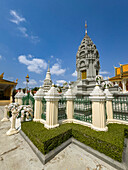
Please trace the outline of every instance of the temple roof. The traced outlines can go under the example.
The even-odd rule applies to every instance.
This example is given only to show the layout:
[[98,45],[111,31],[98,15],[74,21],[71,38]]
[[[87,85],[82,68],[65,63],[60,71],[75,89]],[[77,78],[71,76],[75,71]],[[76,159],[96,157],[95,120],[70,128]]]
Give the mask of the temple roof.
[[123,64],[125,65],[121,64],[120,63],[120,67],[114,67],[115,69],[115,76],[111,78],[109,78],[109,81],[120,81],[124,79],[128,79],[128,64]]
[[17,85],[17,83],[18,79],[17,78],[16,82],[14,82],[7,80],[3,79],[3,77],[4,73],[3,72],[0,76],[0,84],[4,84],[13,85]]

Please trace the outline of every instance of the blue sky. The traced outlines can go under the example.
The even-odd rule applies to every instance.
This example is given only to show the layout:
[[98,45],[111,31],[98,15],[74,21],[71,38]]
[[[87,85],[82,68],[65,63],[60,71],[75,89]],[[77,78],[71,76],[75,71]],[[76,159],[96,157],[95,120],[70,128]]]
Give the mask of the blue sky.
[[76,68],[76,54],[79,46],[85,34],[84,24],[86,19],[88,26],[88,34],[94,43],[95,43],[100,55],[101,74],[105,77],[110,77],[114,76],[114,66],[119,66],[119,63],[123,64],[128,62],[128,0],[109,0],[105,1],[101,0],[38,0],[25,0],[27,1],[19,0],[7,0],[9,1],[0,0],[0,73],[5,72],[4,79],[14,80],[19,79],[17,88],[20,87],[25,87],[24,81],[27,74],[30,76],[30,87],[41,86],[46,74],[48,61],[50,60],[51,76],[54,83],[60,83],[64,81],[75,81],[77,77],[73,76]]

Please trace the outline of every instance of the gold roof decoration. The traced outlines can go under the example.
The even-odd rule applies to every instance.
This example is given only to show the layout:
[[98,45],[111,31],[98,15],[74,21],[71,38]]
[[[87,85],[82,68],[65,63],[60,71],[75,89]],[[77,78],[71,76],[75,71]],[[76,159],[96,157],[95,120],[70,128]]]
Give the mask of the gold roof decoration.
[[18,77],[16,80],[16,83],[18,83]]
[[27,74],[26,78],[29,79],[29,75]]
[[3,79],[4,72],[0,75],[0,79]]

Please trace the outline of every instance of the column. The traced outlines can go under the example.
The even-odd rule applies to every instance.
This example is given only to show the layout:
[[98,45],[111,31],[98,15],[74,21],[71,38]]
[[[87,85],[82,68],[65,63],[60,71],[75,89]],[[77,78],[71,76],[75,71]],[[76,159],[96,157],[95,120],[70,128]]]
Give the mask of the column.
[[46,122],[45,126],[47,129],[54,128],[59,126],[58,121],[58,102],[60,98],[59,94],[54,86],[52,86],[50,90],[48,92],[44,98],[45,98],[47,102],[46,105]]
[[32,120],[36,121],[39,121],[41,119],[42,109],[42,101],[44,97],[45,94],[43,89],[41,86],[40,88],[36,93],[34,96],[35,101],[34,114],[34,119]]
[[8,107],[7,104],[4,108],[4,118],[1,120],[2,122],[9,121],[7,113],[8,111]]
[[10,96],[10,103],[13,103],[13,96],[12,98],[13,92],[13,86],[11,87]]
[[108,127],[106,125],[105,110],[105,95],[103,91],[101,89],[98,84],[97,84],[94,89],[90,95],[89,99],[92,101],[92,124],[91,128],[97,131],[107,131],[108,129]]
[[18,104],[21,105],[22,105],[23,102],[22,101],[23,97],[25,96],[22,89],[21,90],[21,91],[17,97],[18,99]]
[[108,121],[112,119],[113,119],[113,110],[112,103],[113,97],[114,99],[112,92],[111,94],[109,90],[107,87],[104,91],[104,92],[106,96],[106,105],[107,119]]
[[73,119],[74,111],[74,104],[75,94],[74,96],[71,88],[70,86],[68,90],[64,95],[66,98],[67,102],[66,109],[67,119],[72,120]]
[[124,93],[128,92],[126,90],[126,80],[124,80],[126,79],[122,80],[123,92]]

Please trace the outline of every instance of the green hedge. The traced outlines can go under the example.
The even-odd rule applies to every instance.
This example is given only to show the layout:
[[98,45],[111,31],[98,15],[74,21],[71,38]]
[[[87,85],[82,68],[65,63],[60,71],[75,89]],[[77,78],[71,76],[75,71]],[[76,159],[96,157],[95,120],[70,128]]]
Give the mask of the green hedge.
[[108,131],[106,132],[98,132],[93,130],[88,127],[87,127],[80,125],[71,123],[69,124],[64,124],[56,128],[48,130],[44,128],[43,124],[35,122],[23,122],[22,125],[22,129],[24,132],[42,153],[45,154],[52,150],[67,140],[71,137],[73,137],[79,141],[108,156],[120,162],[122,161],[122,155],[124,144],[124,137],[128,137],[128,126],[124,125],[116,124],[109,124],[108,127]]

